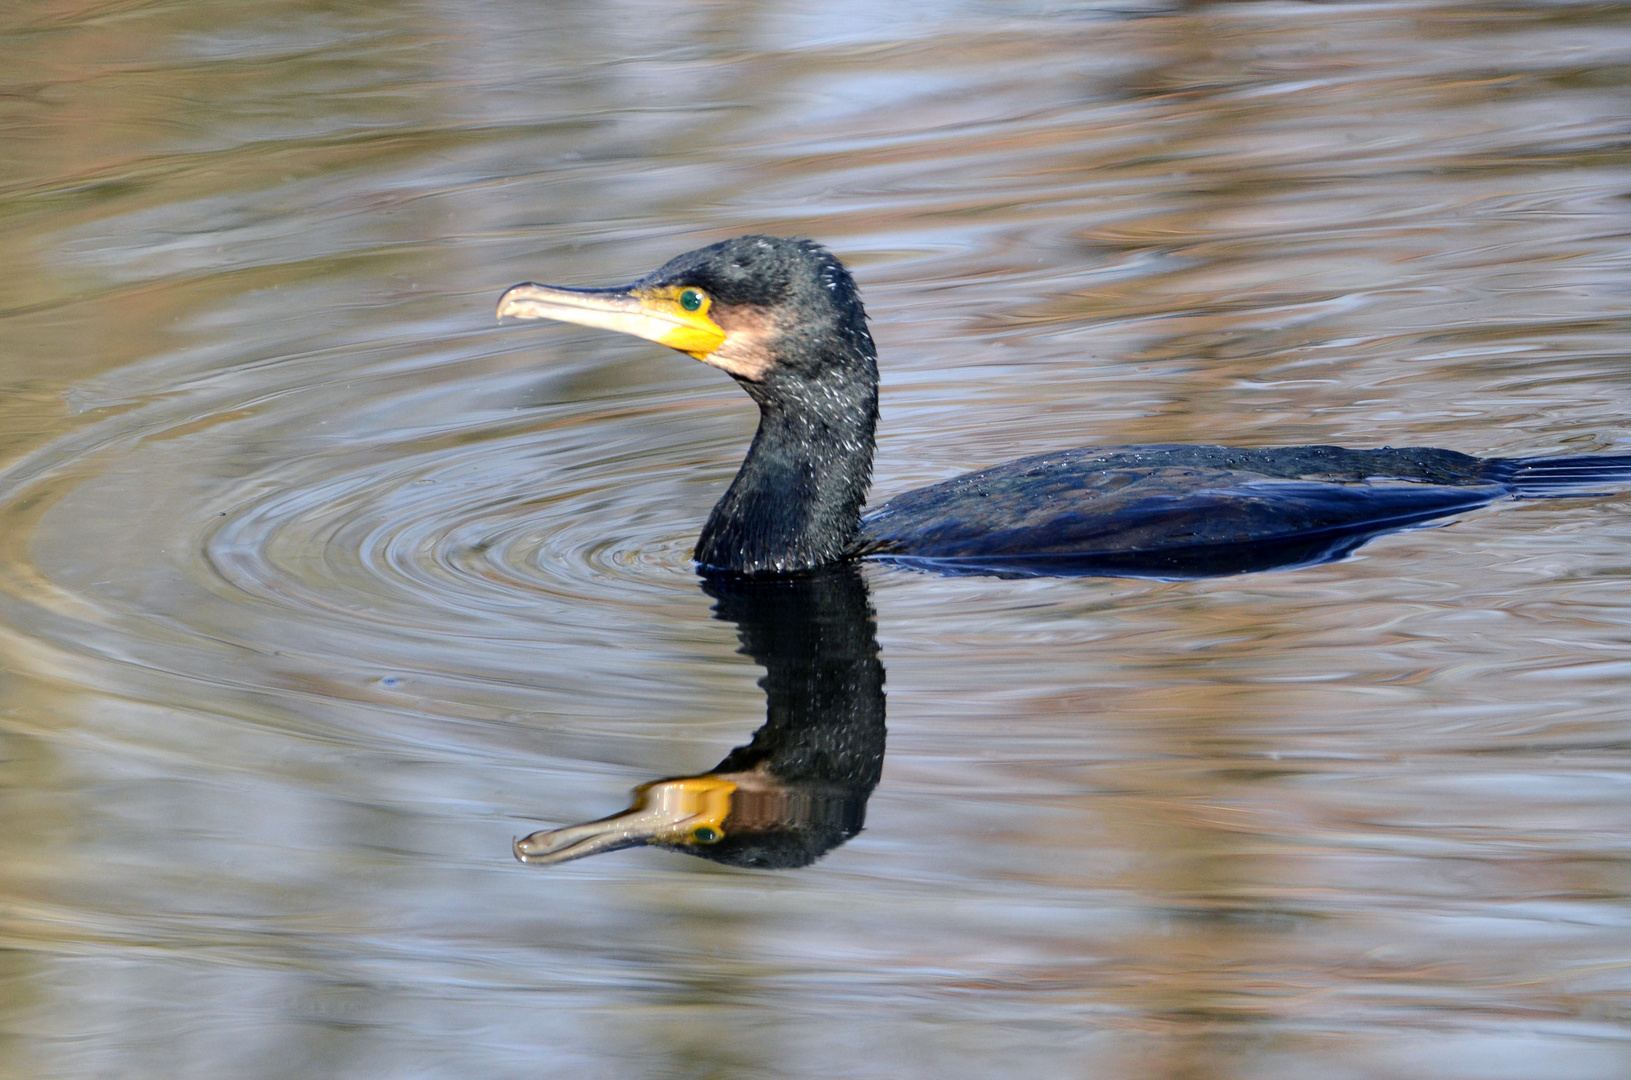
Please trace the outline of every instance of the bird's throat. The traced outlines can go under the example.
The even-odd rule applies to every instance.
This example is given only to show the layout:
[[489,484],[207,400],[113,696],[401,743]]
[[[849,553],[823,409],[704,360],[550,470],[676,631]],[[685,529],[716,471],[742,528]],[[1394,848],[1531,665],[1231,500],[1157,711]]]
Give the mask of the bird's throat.
[[699,539],[694,558],[705,567],[748,574],[797,572],[841,561],[857,534],[861,510],[870,483],[877,413],[876,382],[862,379],[850,384],[800,386],[797,393],[768,400],[756,392],[761,411],[759,428],[741,468],[726,494],[718,501]]

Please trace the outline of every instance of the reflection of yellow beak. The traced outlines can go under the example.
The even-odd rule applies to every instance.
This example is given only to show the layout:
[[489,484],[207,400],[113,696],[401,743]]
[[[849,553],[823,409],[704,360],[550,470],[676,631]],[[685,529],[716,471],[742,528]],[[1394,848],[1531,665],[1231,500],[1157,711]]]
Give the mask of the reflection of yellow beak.
[[736,783],[707,775],[652,783],[639,787],[634,805],[626,812],[584,824],[537,832],[514,842],[514,851],[519,861],[536,864],[555,864],[595,854],[648,843],[705,844],[724,838],[724,821],[729,814]]
[[692,312],[684,309],[670,290],[610,289],[569,289],[524,282],[508,289],[501,297],[497,309],[498,318],[549,319],[622,332],[650,340],[704,359],[723,344],[727,334],[709,317],[707,307]]

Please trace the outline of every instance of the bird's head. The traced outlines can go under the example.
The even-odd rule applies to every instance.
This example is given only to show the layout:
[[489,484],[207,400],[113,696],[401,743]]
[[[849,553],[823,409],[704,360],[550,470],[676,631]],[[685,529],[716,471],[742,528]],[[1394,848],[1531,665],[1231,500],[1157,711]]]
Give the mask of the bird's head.
[[682,254],[634,283],[623,287],[582,289],[523,282],[505,291],[498,304],[498,317],[557,320],[629,333],[676,349],[732,375],[761,400],[784,380],[811,381],[845,368],[876,380],[875,353],[854,281],[842,263],[813,241],[762,236],[743,236]]

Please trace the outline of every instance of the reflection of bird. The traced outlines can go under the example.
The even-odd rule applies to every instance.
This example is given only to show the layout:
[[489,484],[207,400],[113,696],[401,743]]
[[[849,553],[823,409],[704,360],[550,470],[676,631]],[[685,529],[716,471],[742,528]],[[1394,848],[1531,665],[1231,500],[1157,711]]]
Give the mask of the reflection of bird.
[[1353,450],[1326,446],[1262,449],[1166,445],[1080,449],[1026,458],[900,495],[863,519],[860,511],[870,480],[877,407],[876,353],[852,277],[832,255],[813,242],[749,235],[684,254],[626,288],[579,290],[524,283],[505,292],[498,315],[555,319],[630,333],[676,348],[734,376],[761,408],[760,425],[742,467],[703,529],[694,557],[705,567],[744,573],[788,572],[869,554],[951,571],[1021,574],[1119,573],[1190,576],[1320,562],[1339,557],[1374,535],[1506,498],[1586,493],[1593,484],[1631,481],[1631,457],[1485,459],[1432,448]]
[[718,576],[704,580],[704,589],[716,598],[715,617],[737,623],[743,652],[765,667],[766,721],[747,745],[736,748],[707,774],[658,781],[639,788],[632,809],[597,821],[533,834],[515,842],[515,853],[523,862],[551,864],[636,845],[657,844],[732,865],[777,868],[804,866],[861,831],[867,801],[880,776],[885,742],[884,674],[864,580],[852,564],[784,577]]

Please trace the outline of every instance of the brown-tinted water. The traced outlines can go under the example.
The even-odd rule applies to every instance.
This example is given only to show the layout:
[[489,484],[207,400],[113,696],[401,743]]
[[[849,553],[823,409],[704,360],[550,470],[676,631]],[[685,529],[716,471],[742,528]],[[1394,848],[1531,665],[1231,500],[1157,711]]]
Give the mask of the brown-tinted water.
[[1432,444],[1479,454],[1628,451],[1631,434],[1631,14],[1620,4],[994,4],[36,2],[0,10],[0,1077],[441,1076],[1621,1077],[1631,1073],[1631,499],[1510,504],[1379,541],[1328,567],[1194,582],[953,579],[870,565],[861,576],[887,681],[887,755],[860,833],[805,870],[737,870],[651,848],[540,868],[512,861],[512,837],[620,810],[637,784],[706,771],[766,722],[765,652],[738,653],[757,615],[720,613],[688,563],[691,541],[752,433],[752,405],[720,374],[648,344],[572,327],[497,326],[492,302],[513,281],[614,284],[697,244],[752,230],[817,236],[853,266],[868,301],[884,369],[878,495],[1056,446],[1140,442]]

